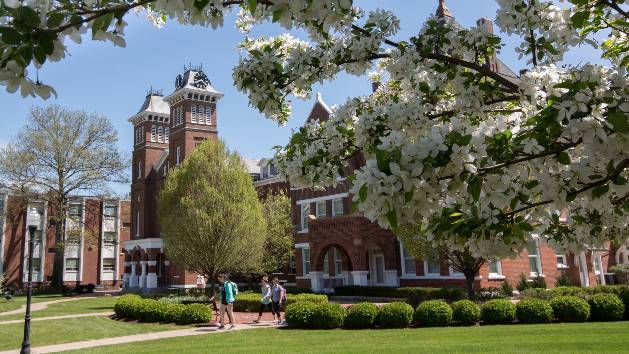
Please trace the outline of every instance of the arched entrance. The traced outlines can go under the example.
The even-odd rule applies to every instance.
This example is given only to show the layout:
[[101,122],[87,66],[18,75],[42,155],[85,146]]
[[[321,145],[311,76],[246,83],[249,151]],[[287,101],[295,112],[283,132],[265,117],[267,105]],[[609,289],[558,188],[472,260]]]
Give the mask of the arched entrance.
[[313,273],[320,277],[320,291],[329,292],[333,292],[334,288],[345,285],[352,285],[351,273],[353,269],[353,265],[348,253],[343,247],[337,244],[331,244],[322,249],[314,258]]

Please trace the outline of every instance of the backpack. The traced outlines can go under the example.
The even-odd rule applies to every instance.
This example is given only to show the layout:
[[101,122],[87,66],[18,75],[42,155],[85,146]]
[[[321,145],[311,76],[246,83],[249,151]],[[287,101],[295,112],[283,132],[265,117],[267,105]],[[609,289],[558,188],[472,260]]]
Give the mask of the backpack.
[[234,298],[237,296],[239,291],[238,288],[237,284],[235,282],[229,281],[232,287],[232,291]]
[[285,303],[287,300],[287,293],[284,287],[280,286],[281,290],[281,294],[280,301],[281,303]]

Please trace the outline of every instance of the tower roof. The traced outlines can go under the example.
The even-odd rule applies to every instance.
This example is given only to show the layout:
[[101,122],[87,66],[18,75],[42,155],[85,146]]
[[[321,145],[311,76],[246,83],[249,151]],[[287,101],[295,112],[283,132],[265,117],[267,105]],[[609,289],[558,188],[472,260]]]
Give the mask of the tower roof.
[[173,98],[178,97],[184,97],[183,93],[207,97],[216,97],[216,99],[220,99],[223,95],[212,86],[210,81],[205,73],[199,68],[187,68],[183,75],[177,75],[175,82],[175,90],[163,99],[167,102],[172,103]]
[[168,103],[164,101],[163,97],[160,95],[152,93],[149,93],[146,97],[141,107],[137,113],[131,117],[130,117],[128,121],[137,124],[139,119],[144,119],[149,115],[155,115],[167,117],[170,115],[170,108]]

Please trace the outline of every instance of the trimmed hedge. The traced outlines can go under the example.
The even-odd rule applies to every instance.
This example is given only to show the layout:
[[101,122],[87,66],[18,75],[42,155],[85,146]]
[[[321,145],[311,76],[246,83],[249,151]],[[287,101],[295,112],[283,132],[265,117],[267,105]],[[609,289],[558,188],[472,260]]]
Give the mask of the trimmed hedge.
[[429,300],[418,305],[414,314],[414,320],[417,325],[426,327],[447,326],[452,321],[453,315],[453,310],[444,300]]
[[590,287],[566,286],[562,286],[551,289],[526,289],[521,295],[522,298],[537,298],[549,300],[557,296],[577,296],[584,299],[591,295],[602,293],[614,294],[621,297],[625,294],[629,294],[629,285],[606,285],[602,286]]
[[312,320],[313,328],[320,329],[332,329],[337,328],[342,326],[345,318],[346,312],[344,308],[340,304],[334,303],[320,303],[322,304],[317,304],[312,315]]
[[593,321],[615,321],[622,320],[624,316],[625,307],[621,299],[616,294],[594,294],[587,299],[591,311],[590,318]]
[[508,300],[500,299],[491,300],[482,305],[481,312],[481,317],[483,321],[488,324],[506,324],[511,323],[515,320],[516,316],[516,306]]
[[334,295],[339,296],[354,296],[377,297],[382,297],[406,299],[408,303],[415,307],[421,302],[429,300],[441,299],[450,302],[460,300],[466,298],[466,294],[465,289],[456,287],[444,288],[412,287],[401,287],[363,286],[340,286],[335,289]]
[[453,320],[461,323],[467,325],[471,325],[479,322],[481,318],[481,310],[477,304],[469,300],[460,300],[450,304],[453,312]]
[[114,311],[119,318],[134,319],[149,322],[170,322],[183,324],[200,323],[208,323],[212,318],[212,312],[207,305],[199,304],[181,305],[183,304],[174,304],[167,301],[159,301],[152,299],[144,299],[137,295],[125,295],[120,297],[114,306]]
[[558,321],[563,322],[583,322],[587,321],[590,315],[590,307],[587,301],[575,296],[557,296],[550,301],[553,312]]
[[344,328],[353,329],[362,329],[371,328],[374,326],[376,318],[378,314],[378,307],[374,304],[367,302],[363,302],[351,306],[347,309],[346,314],[345,320],[343,326]]
[[[258,312],[260,303],[261,295],[259,292],[243,292],[238,294],[234,303],[234,311],[243,312]],[[286,306],[297,302],[306,301],[317,303],[327,303],[328,299],[327,295],[314,294],[310,293],[302,293],[300,294],[289,294],[287,297],[287,301]],[[269,311],[268,307],[265,307],[264,311]]]
[[309,301],[302,301],[293,303],[287,306],[285,312],[285,319],[287,323],[290,327],[303,328],[310,328],[312,325],[313,317],[317,304]]
[[516,317],[520,323],[526,323],[530,324],[535,323],[547,323],[552,322],[553,318],[554,318],[553,309],[550,304],[546,301],[538,299],[527,299],[519,302],[516,306]]
[[413,317],[413,308],[409,304],[401,302],[394,302],[383,305],[379,310],[376,318],[376,322],[379,327],[386,328],[405,328],[409,326]]

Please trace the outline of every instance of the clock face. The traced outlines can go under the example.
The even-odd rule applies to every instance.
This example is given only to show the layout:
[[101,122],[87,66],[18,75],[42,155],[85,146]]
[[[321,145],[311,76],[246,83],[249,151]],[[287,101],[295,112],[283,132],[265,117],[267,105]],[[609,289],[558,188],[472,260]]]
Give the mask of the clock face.
[[183,87],[184,86],[184,82],[182,77],[183,76],[179,75],[176,77],[175,84],[176,89],[179,89]]
[[192,85],[198,88],[205,89],[209,84],[210,86],[210,82],[205,73],[201,72],[197,72],[194,77]]

